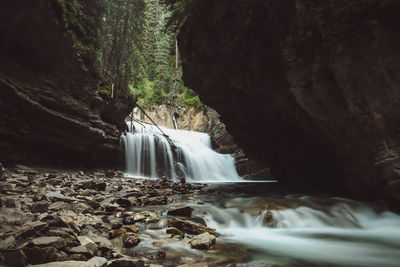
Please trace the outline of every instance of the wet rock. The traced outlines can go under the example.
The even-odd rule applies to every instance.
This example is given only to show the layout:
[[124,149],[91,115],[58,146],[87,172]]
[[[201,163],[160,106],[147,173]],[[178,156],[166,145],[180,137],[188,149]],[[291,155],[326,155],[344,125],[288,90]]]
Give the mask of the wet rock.
[[77,226],[78,227],[82,227],[86,225],[97,226],[98,226],[102,225],[102,221],[99,217],[89,214],[76,214],[75,212],[68,210],[64,210],[60,212],[59,213],[60,219],[65,223],[69,225]]
[[124,247],[129,248],[131,248],[137,245],[141,242],[141,239],[138,237],[132,234],[124,234],[122,238],[124,245]]
[[42,236],[44,237],[39,237],[32,240],[31,242],[34,246],[45,247],[49,247],[62,248],[66,246],[66,240],[65,242],[64,238],[55,236]]
[[39,248],[41,247],[25,247],[22,249],[25,254],[27,258],[27,262],[31,264],[41,264],[56,261],[60,258],[60,254],[59,254],[57,249],[53,247]]
[[185,220],[178,218],[173,218],[168,220],[168,227],[174,227],[182,231],[183,232],[190,234],[201,234],[205,232],[211,233],[215,233],[215,229],[204,226]]
[[179,265],[176,267],[206,267],[210,266],[206,263],[192,263],[188,264]]
[[21,237],[22,238],[26,238],[31,236],[40,231],[44,229],[48,226],[47,223],[39,221],[34,221],[36,222],[30,222],[25,224],[15,232],[15,237],[17,238]]
[[147,203],[145,204],[150,205],[163,205],[167,204],[167,198],[164,196],[160,196],[156,197],[152,197],[147,199]]
[[113,230],[108,233],[108,235],[109,239],[113,239],[114,238],[122,235],[128,232],[127,231],[126,229],[119,229],[117,230]]
[[159,250],[157,253],[157,259],[161,260],[166,258],[166,251],[162,250]]
[[174,227],[170,227],[166,229],[166,233],[173,235],[183,236],[184,234],[183,232],[178,229]]
[[137,198],[135,197],[129,197],[127,198],[120,198],[116,200],[118,201],[116,201],[119,205],[123,207],[128,208],[132,206],[135,206],[137,203]]
[[190,207],[176,207],[178,208],[173,208],[169,210],[167,214],[170,215],[179,216],[190,217],[192,213],[193,209]]
[[54,186],[58,185],[62,185],[63,181],[61,178],[50,178],[52,179],[48,179],[47,182],[47,183],[52,185]]
[[104,205],[105,210],[108,212],[112,212],[123,211],[124,209],[120,207],[120,205],[116,203],[108,203]]
[[138,229],[140,228],[134,225],[125,225],[120,229],[124,229],[128,232],[136,233],[139,232],[140,229]]
[[62,210],[66,205],[66,203],[62,201],[59,201],[55,202],[49,205],[48,208],[50,210],[55,211]]
[[118,260],[114,260],[107,263],[108,264],[104,266],[106,267],[144,267],[144,261],[140,260],[121,259],[120,259],[116,259]]
[[15,191],[15,186],[14,184],[6,183],[2,183],[4,184],[0,185],[0,191],[3,193],[7,193]]
[[103,257],[95,257],[91,258],[88,262],[89,263],[94,264],[95,267],[101,267],[107,263],[107,259]]
[[38,171],[32,168],[28,167],[27,166],[18,164],[17,166],[16,164],[16,170],[14,170],[18,173],[22,173],[26,175],[38,175]]
[[113,230],[121,228],[123,225],[123,224],[120,219],[114,219],[110,221],[109,220],[109,225],[110,223],[111,227]]
[[79,201],[75,198],[69,197],[64,195],[59,191],[53,191],[45,193],[46,198],[51,201],[54,202],[59,201],[66,202],[70,202]]
[[[85,255],[81,254],[73,254],[69,256],[68,259],[68,260],[73,261],[87,261],[87,257]],[[70,252],[72,252],[71,250]]]
[[4,206],[8,208],[16,208],[16,207],[21,205],[19,204],[18,206],[16,201],[15,199],[11,197],[7,197],[4,202]]
[[216,238],[215,236],[210,234],[207,232],[204,233],[199,235],[198,235],[192,238],[191,243],[191,247],[197,249],[208,249],[216,242]]
[[31,208],[31,212],[34,213],[43,213],[47,212],[47,211],[49,207],[49,203],[46,201],[39,201],[35,203],[34,203]]
[[2,181],[5,177],[4,173],[6,169],[4,168],[2,163],[0,161],[0,181]]
[[27,265],[27,261],[26,263],[27,258],[25,254],[21,249],[16,249],[18,250],[4,250],[0,252],[0,256],[1,254],[3,257],[4,266],[7,267],[23,267]]
[[79,240],[80,244],[80,246],[72,248],[71,248],[70,252],[75,253],[88,254],[91,256],[95,255],[98,249],[98,245],[90,238],[86,236],[78,236],[77,239]]
[[273,214],[270,210],[266,210],[262,213],[263,217],[263,225],[266,227],[275,227],[276,223],[274,220],[273,215]]
[[44,264],[37,265],[33,265],[30,267],[95,267],[97,266],[93,264],[95,263],[80,261],[64,261],[62,262],[52,262]]
[[38,201],[47,200],[46,196],[45,195],[45,190],[42,188],[40,188],[34,195],[33,199],[34,201]]
[[15,248],[16,244],[16,240],[14,236],[12,235],[10,236],[9,236],[3,240],[0,240],[0,250],[9,249]]

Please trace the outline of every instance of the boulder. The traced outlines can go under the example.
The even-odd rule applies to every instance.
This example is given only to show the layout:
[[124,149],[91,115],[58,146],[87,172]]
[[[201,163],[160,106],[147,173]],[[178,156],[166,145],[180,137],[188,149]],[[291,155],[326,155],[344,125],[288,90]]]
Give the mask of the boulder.
[[199,235],[193,237],[191,241],[191,247],[197,249],[208,249],[216,242],[216,238],[215,236],[210,234],[207,232],[206,232]]
[[16,249],[18,250],[4,250],[0,251],[0,255],[4,256],[3,257],[4,266],[7,267],[22,267],[26,266],[27,262],[27,258],[25,254],[21,249]]
[[214,234],[216,230],[212,228],[198,224],[192,222],[187,220],[185,220],[178,218],[173,218],[168,220],[168,227],[174,227],[182,231],[183,232],[190,234],[201,234],[206,232]]
[[187,217],[191,217],[191,216],[193,209],[190,207],[177,207],[169,210],[167,214],[169,215],[182,216]]
[[131,233],[127,234],[124,234],[122,238],[124,246],[124,247],[129,248],[131,248],[137,245],[141,242],[141,239],[133,234]]
[[57,249],[53,247],[47,247],[43,248],[37,247],[25,247],[22,249],[25,254],[27,258],[27,262],[31,264],[41,264],[59,260],[60,256]]

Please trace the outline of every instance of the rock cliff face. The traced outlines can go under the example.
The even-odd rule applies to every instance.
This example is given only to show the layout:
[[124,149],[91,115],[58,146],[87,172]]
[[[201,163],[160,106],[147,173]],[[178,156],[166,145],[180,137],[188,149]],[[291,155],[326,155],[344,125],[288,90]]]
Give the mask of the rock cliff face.
[[[98,81],[93,70],[93,65],[74,48],[80,38],[74,32],[66,27],[65,19],[60,12],[57,2],[52,0],[26,1],[19,0],[1,4],[0,15],[0,103],[0,161],[12,162],[19,161],[58,163],[100,164],[106,162],[113,164],[117,158],[113,155],[118,153],[119,135],[118,127],[123,127],[124,118],[129,112],[129,107],[123,103],[107,104],[97,94]],[[85,15],[84,5],[79,13]],[[110,113],[115,114],[114,118],[106,115]]]
[[395,0],[328,1],[306,0],[235,0],[205,1],[195,14],[191,15],[181,30],[179,40],[183,62],[185,83],[199,94],[203,102],[217,110],[228,129],[238,143],[251,156],[268,163],[277,178],[288,185],[330,189],[335,187],[342,190],[348,188],[364,197],[388,196],[393,199],[400,199],[399,145],[400,129],[397,121],[400,114],[400,31],[400,2]]
[[[213,149],[222,154],[232,154],[235,159],[235,166],[240,176],[251,179],[274,179],[271,175],[268,167],[253,160],[248,158],[240,147],[236,143],[232,136],[228,133],[224,124],[220,121],[219,114],[214,110],[208,107],[207,107],[205,111],[192,107],[188,107],[174,108],[171,106],[163,104],[164,105],[155,105],[150,109],[145,110],[146,114],[150,116],[154,122],[158,125],[174,129],[176,124],[178,129],[203,132],[209,134],[212,142]],[[133,111],[133,119],[151,124],[151,121],[136,107]],[[174,121],[174,115],[175,117],[175,124]],[[129,120],[130,116],[126,119]]]

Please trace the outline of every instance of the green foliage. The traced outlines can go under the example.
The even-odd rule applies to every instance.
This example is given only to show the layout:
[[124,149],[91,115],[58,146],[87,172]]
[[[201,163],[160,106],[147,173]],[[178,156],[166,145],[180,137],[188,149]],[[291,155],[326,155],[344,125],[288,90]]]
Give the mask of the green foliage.
[[[111,89],[114,85],[114,97],[128,97],[132,95],[137,98],[140,105],[147,107],[157,104],[166,104],[202,107],[204,106],[197,95],[191,90],[185,87],[182,80],[182,69],[179,62],[178,67],[175,66],[175,43],[177,32],[167,26],[175,12],[164,4],[165,0],[53,0],[58,8],[60,16],[64,21],[65,28],[75,33],[77,39],[73,46],[76,54],[92,67],[92,70],[101,81],[99,92],[103,99],[111,99]],[[177,5],[180,9],[185,7]]]

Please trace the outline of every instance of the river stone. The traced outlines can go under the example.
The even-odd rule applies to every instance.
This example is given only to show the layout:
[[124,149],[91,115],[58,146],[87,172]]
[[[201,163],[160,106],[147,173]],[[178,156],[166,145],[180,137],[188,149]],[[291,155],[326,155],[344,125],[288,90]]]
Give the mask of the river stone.
[[134,225],[125,225],[120,229],[124,229],[128,232],[136,233],[139,232],[140,229],[138,229],[140,228]]
[[34,221],[36,222],[30,222],[25,224],[15,232],[16,239],[17,238],[19,237],[26,238],[33,235],[36,232],[40,231],[44,229],[48,226],[47,223],[39,221]]
[[46,201],[39,201],[35,203],[34,203],[31,208],[31,212],[34,213],[44,213],[48,210],[49,206],[49,203]]
[[9,236],[3,240],[0,240],[0,250],[9,249],[15,248],[16,244],[16,240],[14,236],[12,235],[10,236]]
[[95,267],[101,267],[105,264],[107,263],[107,259],[103,257],[95,257],[91,258],[88,262],[89,263],[91,263],[95,265]]
[[45,247],[51,246],[52,247],[58,248],[62,248],[66,246],[66,240],[65,242],[64,238],[55,236],[42,236],[44,237],[39,237],[32,240],[31,242],[34,246]]
[[208,249],[216,242],[216,238],[215,236],[210,234],[207,232],[204,233],[199,235],[198,235],[192,238],[191,243],[191,247],[197,249]]
[[52,262],[44,264],[34,265],[29,266],[31,267],[97,267],[94,263],[81,261],[64,261],[62,262]]
[[191,216],[193,209],[190,207],[176,207],[178,208],[173,208],[170,210],[169,210],[167,214],[170,215],[180,216],[189,217]]
[[5,267],[21,267],[26,266],[26,262],[27,258],[23,251],[20,249],[16,249],[18,250],[4,250],[0,251],[0,255],[2,255],[3,260],[2,258]]
[[87,257],[85,255],[81,254],[73,254],[69,256],[68,259],[70,261],[87,261]]
[[118,259],[108,262],[106,266],[104,267],[144,267],[144,261],[140,260],[122,259]]
[[131,248],[137,245],[141,242],[141,239],[133,234],[124,234],[122,238],[124,245],[124,247],[129,248]]
[[214,233],[215,233],[215,229],[191,222],[187,220],[185,220],[178,218],[173,218],[168,220],[168,227],[174,227],[186,233],[191,234],[201,234],[205,232]]
[[23,250],[27,258],[27,262],[31,264],[41,264],[59,260],[59,255],[57,249],[53,247],[47,247],[43,248],[37,247],[24,247]]
[[166,229],[166,233],[173,235],[183,236],[184,234],[183,232],[178,229],[174,227],[170,227]]
[[77,226],[80,227],[87,225],[95,226],[99,226],[102,224],[102,220],[98,217],[90,214],[76,214],[75,212],[68,210],[64,210],[59,212],[60,217],[63,222],[70,225],[72,224]]
[[94,241],[90,238],[86,236],[78,236],[78,239],[81,245],[82,246],[86,247],[88,251],[91,255],[94,255],[96,252],[98,248],[98,247]]

